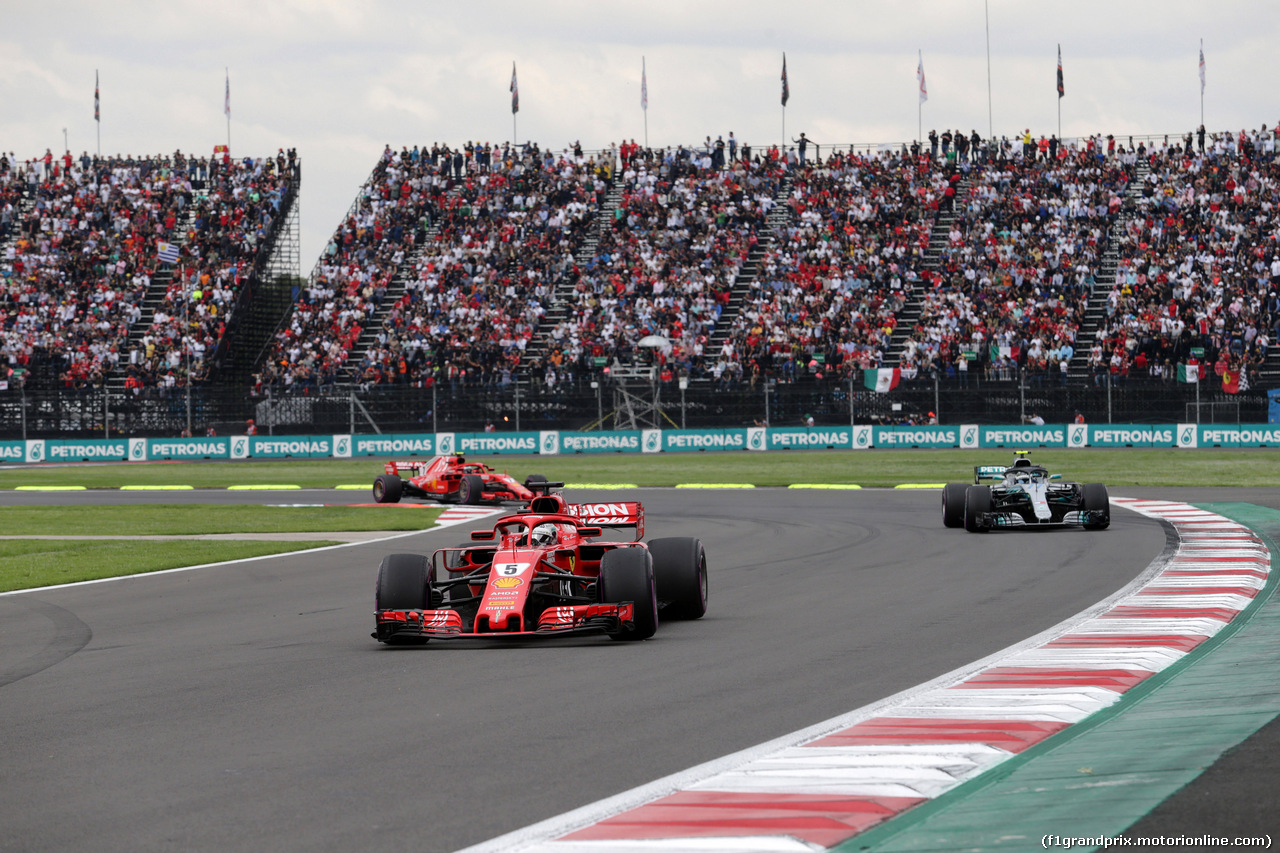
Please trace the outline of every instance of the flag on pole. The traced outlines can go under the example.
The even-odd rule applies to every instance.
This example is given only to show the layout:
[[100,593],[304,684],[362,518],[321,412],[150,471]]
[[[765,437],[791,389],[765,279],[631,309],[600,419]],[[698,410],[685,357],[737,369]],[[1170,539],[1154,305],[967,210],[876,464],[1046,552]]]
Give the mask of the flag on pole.
[[645,61],[642,56],[642,73],[641,96],[641,102],[642,110],[647,111],[648,102],[647,87],[647,75],[645,67]]
[[992,344],[989,349],[990,360],[994,362],[1003,357],[1008,358],[1016,362],[1020,356],[1020,346],[1013,346]]
[[178,262],[180,254],[180,247],[175,244],[164,242],[158,242],[157,247],[159,260],[164,263],[173,264]]
[[1199,364],[1193,361],[1189,363],[1181,363],[1177,365],[1177,380],[1182,383],[1194,384],[1199,382]]
[[1060,43],[1058,49],[1057,80],[1057,92],[1060,99],[1064,96],[1064,82],[1062,61]]
[[899,368],[872,368],[864,370],[864,386],[879,393],[886,393],[899,384],[901,372]]
[[1205,88],[1205,61],[1202,43],[1201,45],[1199,55],[1199,77],[1201,89],[1201,94],[1203,95]]
[[94,117],[95,121],[100,123],[100,101],[99,84],[98,71],[95,69],[95,82],[94,105]]
[[919,93],[919,102],[922,104],[928,100],[925,73],[923,68],[922,51],[920,51],[917,73]]
[[231,110],[230,105],[229,74],[229,69],[226,73],[226,78],[224,102],[224,113],[229,119]]
[[790,96],[785,53],[784,51],[781,78],[781,104],[784,108],[786,106]]
[[1223,371],[1222,380],[1222,390],[1227,393],[1237,394],[1242,390],[1241,373],[1239,369],[1227,369]]
[[514,60],[511,82],[509,87],[512,97],[511,110],[513,115],[519,112],[519,98],[516,67]]

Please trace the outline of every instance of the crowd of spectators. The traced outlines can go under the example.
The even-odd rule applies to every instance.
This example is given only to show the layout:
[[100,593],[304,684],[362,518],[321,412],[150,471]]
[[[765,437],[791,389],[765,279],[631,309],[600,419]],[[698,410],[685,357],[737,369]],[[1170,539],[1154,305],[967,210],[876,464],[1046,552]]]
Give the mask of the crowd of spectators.
[[[1280,331],[1280,169],[1275,160],[1276,128],[1233,133],[1195,133],[1150,148],[1099,135],[1064,141],[1029,136],[987,141],[955,131],[926,149],[853,152],[769,148],[755,153],[734,138],[656,151],[629,142],[592,156],[576,144],[557,151],[481,143],[386,150],[303,287],[258,378],[258,391],[305,392],[354,379],[366,387],[390,384],[506,385],[521,371],[547,391],[593,377],[602,365],[657,364],[664,379],[708,377],[723,387],[767,379],[846,378],[885,364],[909,300],[921,309],[899,356],[903,379],[1029,376],[1032,382],[1066,382],[1068,367],[1085,365],[1098,381],[1150,377],[1173,381],[1181,363],[1247,386]],[[12,369],[50,378],[57,387],[96,386],[118,368],[136,392],[202,381],[224,341],[227,323],[282,210],[296,168],[294,154],[271,158],[119,157],[0,157],[0,351]],[[128,345],[159,262],[159,241],[183,248],[168,290],[145,335]],[[731,324],[720,322],[731,293],[778,203],[786,214],[763,250]],[[1102,256],[1110,243],[1120,252],[1114,287],[1097,288]],[[939,215],[952,222],[935,264],[924,260]],[[1104,314],[1098,335],[1082,341],[1081,328],[1091,303]],[[350,357],[376,313],[379,322],[371,346]],[[1131,215],[1121,217],[1130,182],[1143,176]],[[611,190],[618,202],[601,216]]]
[[1099,157],[1094,146],[1058,148],[1056,157],[1014,153],[967,170],[953,220],[936,269],[923,271],[924,284],[919,321],[900,354],[904,378],[939,375],[965,382],[978,370],[993,378],[1006,378],[1021,368],[1036,382],[1064,382],[1111,230],[1119,215],[1132,174],[1118,158]]
[[567,296],[566,317],[548,331],[548,355],[543,364],[533,366],[533,374],[546,387],[587,376],[597,363],[662,367],[666,376],[705,374],[711,361],[706,345],[749,253],[758,241],[781,185],[783,169],[775,158],[721,160],[722,154],[676,148],[662,153],[634,152],[619,175],[621,197],[591,259],[583,267]]
[[945,171],[928,160],[889,153],[860,155],[835,153],[825,161],[795,173],[787,201],[789,219],[775,235],[711,369],[711,375],[723,386],[745,375],[752,382],[764,377],[793,381],[824,372],[847,377],[853,369],[878,366],[884,357],[907,291],[914,286],[938,209],[948,185]]
[[1192,364],[1201,378],[1229,387],[1247,388],[1280,330],[1280,250],[1276,249],[1280,231],[1280,167],[1274,160],[1275,134],[1263,127],[1260,131],[1213,135],[1193,142],[1190,133],[1181,143],[1152,152],[1136,213],[1118,239],[1120,257],[1115,282],[1107,296],[1105,321],[1089,353],[1089,369],[1099,378],[1109,374],[1118,382],[1134,376],[1176,380],[1178,366]]
[[[168,387],[185,382],[187,356],[174,358],[184,336],[193,353],[190,360],[203,370],[202,354],[216,348],[228,308],[227,300],[259,244],[280,200],[285,159],[233,161],[226,157],[196,158],[177,152],[168,156],[74,157],[68,152],[61,158],[46,157],[19,164],[12,154],[5,158],[5,202],[21,212],[11,226],[0,267],[0,355],[29,387],[79,388],[101,386],[114,369],[128,366],[131,388]],[[197,321],[185,336],[180,323],[167,321],[183,298],[173,294],[148,342],[130,353],[130,333],[142,315],[142,301],[161,263],[156,249],[161,242],[187,246],[183,264],[197,288],[204,282],[201,303],[190,311]],[[190,233],[183,224],[194,220]]]

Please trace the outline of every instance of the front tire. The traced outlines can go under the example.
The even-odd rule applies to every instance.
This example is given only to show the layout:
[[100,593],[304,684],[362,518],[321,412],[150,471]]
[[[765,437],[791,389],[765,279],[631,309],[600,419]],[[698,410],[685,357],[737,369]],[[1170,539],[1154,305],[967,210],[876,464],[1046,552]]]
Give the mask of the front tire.
[[705,614],[708,598],[707,566],[704,546],[698,538],[665,538],[649,541],[648,548],[652,561],[658,600],[667,603],[662,612],[663,616],[678,619],[698,619]]
[[541,474],[532,474],[527,476],[524,482],[525,487],[531,491],[539,494],[539,490],[534,486],[540,486],[548,481],[546,476]]
[[990,486],[975,485],[966,487],[964,506],[964,525],[966,530],[970,532],[983,532],[987,529],[981,517],[983,514],[991,512],[992,506],[992,495]]
[[966,492],[968,485],[964,483],[953,483],[944,485],[942,493],[942,519],[945,528],[959,528],[964,526],[964,509]]
[[[392,554],[385,557],[380,564],[375,589],[375,610],[421,610],[432,609],[432,587],[430,579],[430,559],[424,555],[416,554]],[[423,645],[429,640],[426,636],[405,636],[391,635],[379,636],[379,640],[389,645]]]
[[484,482],[481,476],[473,474],[463,476],[459,486],[459,504],[479,504],[483,497]]
[[402,479],[395,475],[384,474],[377,477],[373,485],[373,496],[376,503],[396,503],[400,501],[403,490],[403,484]]
[[1089,483],[1081,485],[1081,502],[1083,510],[1094,512],[1101,512],[1103,520],[1083,525],[1086,530],[1101,530],[1109,527],[1110,515],[1109,496],[1105,485],[1100,483]]
[[600,565],[599,589],[601,603],[621,604],[627,602],[633,603],[633,628],[610,635],[611,639],[623,641],[633,641],[647,639],[655,634],[658,622],[656,588],[651,556],[645,548],[634,547],[610,550],[603,555]]

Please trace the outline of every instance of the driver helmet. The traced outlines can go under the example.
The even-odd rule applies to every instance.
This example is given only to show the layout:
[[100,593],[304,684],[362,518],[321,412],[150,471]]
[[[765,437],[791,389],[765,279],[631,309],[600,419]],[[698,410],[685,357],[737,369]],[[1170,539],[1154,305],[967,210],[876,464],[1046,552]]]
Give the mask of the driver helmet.
[[533,546],[544,546],[556,544],[557,539],[556,526],[551,523],[545,523],[535,526],[532,532],[530,541]]

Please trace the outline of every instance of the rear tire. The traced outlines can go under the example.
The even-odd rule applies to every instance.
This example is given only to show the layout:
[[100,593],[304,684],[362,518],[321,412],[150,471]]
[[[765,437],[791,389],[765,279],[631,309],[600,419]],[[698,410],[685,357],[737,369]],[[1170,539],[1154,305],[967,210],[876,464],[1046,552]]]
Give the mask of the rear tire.
[[964,528],[970,532],[986,532],[987,528],[980,518],[981,514],[992,512],[992,495],[990,486],[975,485],[966,487],[964,505]]
[[534,488],[535,484],[539,485],[547,483],[547,480],[546,476],[541,474],[534,474],[527,476],[524,482],[525,487],[532,491],[539,492]]
[[[432,586],[430,580],[430,561],[427,556],[418,554],[392,554],[385,557],[380,564],[375,590],[375,610],[419,610],[432,609]],[[380,640],[389,645],[422,645],[428,641],[428,637],[390,635]]]
[[463,476],[459,488],[459,504],[479,504],[483,497],[484,482],[481,476],[473,474]]
[[373,496],[376,503],[396,503],[400,501],[403,489],[402,479],[395,475],[384,474],[377,477],[373,485]]
[[611,639],[623,641],[633,641],[647,639],[655,634],[658,622],[656,588],[651,556],[645,548],[619,548],[605,552],[601,560],[599,581],[600,599],[602,603],[620,604],[626,602],[633,602],[633,629],[610,635]]
[[944,527],[951,528],[959,528],[964,526],[964,508],[966,491],[969,485],[962,483],[951,483],[944,486],[942,493],[942,516]]
[[1089,511],[1100,511],[1105,514],[1102,521],[1083,525],[1086,530],[1101,530],[1109,527],[1110,517],[1109,495],[1104,484],[1098,483],[1082,484],[1081,491],[1081,499],[1082,509]]
[[707,566],[704,547],[698,538],[666,538],[649,541],[648,548],[652,561],[658,600],[667,604],[662,611],[662,616],[677,619],[698,619],[705,614],[708,598]]

